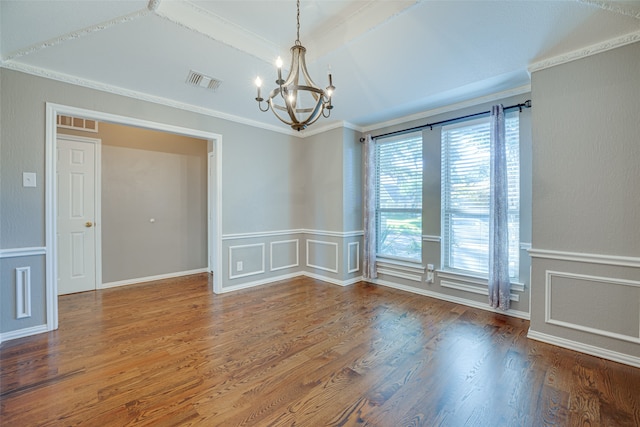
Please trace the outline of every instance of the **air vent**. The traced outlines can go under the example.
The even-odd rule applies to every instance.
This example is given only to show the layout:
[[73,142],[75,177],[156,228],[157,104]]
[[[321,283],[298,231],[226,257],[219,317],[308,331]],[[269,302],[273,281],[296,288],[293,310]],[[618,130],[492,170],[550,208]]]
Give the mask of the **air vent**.
[[192,70],[190,70],[186,80],[187,84],[200,87],[214,91],[223,83],[219,80],[214,78]]

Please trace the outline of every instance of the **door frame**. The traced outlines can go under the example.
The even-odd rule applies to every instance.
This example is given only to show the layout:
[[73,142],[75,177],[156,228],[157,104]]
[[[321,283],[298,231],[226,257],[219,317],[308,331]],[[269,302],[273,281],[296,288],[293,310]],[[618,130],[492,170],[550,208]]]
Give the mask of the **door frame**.
[[57,115],[69,115],[104,122],[137,127],[182,135],[206,140],[212,146],[215,153],[215,188],[209,188],[211,179],[207,179],[207,192],[208,206],[215,206],[216,213],[213,223],[209,219],[208,226],[215,230],[215,242],[208,242],[208,251],[213,250],[213,257],[207,254],[207,259],[214,259],[216,264],[214,270],[219,273],[213,276],[213,289],[214,293],[220,293],[222,289],[221,277],[222,265],[221,253],[222,249],[222,135],[211,132],[177,126],[113,114],[47,102],[46,107],[45,121],[46,127],[45,136],[45,287],[47,331],[58,329],[57,263],[58,259],[56,232],[57,234],[56,214],[57,210],[56,177],[56,161]]
[[[95,275],[94,279],[95,285],[94,290],[101,288],[102,282],[102,260],[101,247],[102,249],[101,234],[101,160],[102,142],[100,138],[95,138],[63,134],[58,135],[56,130],[55,141],[54,158],[57,150],[58,139],[93,144],[95,148],[94,163],[94,187],[93,191],[94,195],[94,240],[95,246],[94,250],[95,258],[94,263],[95,267],[94,271]],[[56,295],[58,291],[57,274],[58,246],[56,240],[55,244],[56,252]],[[54,181],[55,193],[55,206],[54,215],[57,211],[58,199],[57,188]],[[54,174],[54,180],[57,172],[57,159],[53,158],[56,165],[56,174]],[[57,214],[55,220],[57,232]]]

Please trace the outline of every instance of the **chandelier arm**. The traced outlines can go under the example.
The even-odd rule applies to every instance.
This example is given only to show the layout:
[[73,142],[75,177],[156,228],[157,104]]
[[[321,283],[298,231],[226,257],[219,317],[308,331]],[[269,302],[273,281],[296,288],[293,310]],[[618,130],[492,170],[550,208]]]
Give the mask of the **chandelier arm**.
[[263,112],[265,112],[269,111],[270,107],[270,104],[268,100],[266,103],[266,107],[264,110],[262,106],[262,101],[258,101],[259,110]]
[[312,80],[306,67],[306,62],[303,57],[299,64],[301,64],[300,68],[305,79],[307,83],[307,85],[318,89],[324,94],[324,91]]

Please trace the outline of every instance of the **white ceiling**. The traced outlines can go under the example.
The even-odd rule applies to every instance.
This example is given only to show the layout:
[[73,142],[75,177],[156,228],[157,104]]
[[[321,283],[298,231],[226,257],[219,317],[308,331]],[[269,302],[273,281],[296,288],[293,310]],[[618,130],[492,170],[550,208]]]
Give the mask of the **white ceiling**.
[[[573,58],[597,45],[601,47],[640,39],[640,1],[561,1],[497,0],[493,1],[367,0],[301,0],[301,40],[307,48],[310,74],[320,87],[326,86],[327,67],[331,67],[335,85],[334,108],[330,119],[321,119],[314,128],[340,121],[363,127],[498,93],[528,92],[530,67],[553,62],[556,57]],[[260,74],[269,90],[276,77],[273,61],[280,54],[287,64],[288,52],[296,37],[296,9],[295,0],[96,0],[68,1],[0,0],[0,53],[4,67],[169,104],[268,127],[286,129],[271,113],[260,113],[256,105],[254,79]],[[191,69],[223,81],[216,92],[184,83]]]

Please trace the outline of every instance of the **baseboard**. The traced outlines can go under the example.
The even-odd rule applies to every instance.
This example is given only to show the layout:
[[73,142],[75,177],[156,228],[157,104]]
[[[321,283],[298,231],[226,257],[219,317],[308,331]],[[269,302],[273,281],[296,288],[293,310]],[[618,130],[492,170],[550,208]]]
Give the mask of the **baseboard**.
[[223,287],[220,293],[226,293],[244,289],[246,289],[264,285],[272,283],[279,281],[291,279],[305,275],[301,272],[294,273],[278,276],[256,281],[248,282],[236,285]]
[[238,285],[223,287],[222,292],[223,293],[260,286],[297,277],[304,276],[340,286],[348,286],[358,282],[362,281],[362,276],[355,277],[351,279],[343,281],[312,273],[306,272],[298,272],[285,275],[278,276],[266,279],[244,283]]
[[48,332],[48,328],[47,325],[40,325],[36,326],[3,333],[0,333],[0,343],[6,341],[38,334]]
[[633,356],[626,354],[617,352],[603,348],[594,346],[539,332],[529,329],[527,337],[531,339],[554,345],[598,357],[620,363],[640,368],[640,357]]
[[490,307],[488,303],[481,303],[476,301],[443,294],[435,292],[403,285],[377,279],[367,281],[371,283],[417,294],[442,300],[459,304],[492,312],[522,319],[530,320],[530,315],[529,313],[516,310],[503,311]]
[[340,286],[348,286],[358,282],[362,281],[362,276],[355,277],[351,279],[343,281],[344,280],[339,280],[316,274],[307,272],[303,272],[304,276],[323,281]]
[[119,281],[104,283],[98,286],[98,289],[104,289],[135,284],[158,280],[174,278],[184,276],[208,272],[208,268],[202,268],[193,270],[177,272],[159,275],[130,279]]

